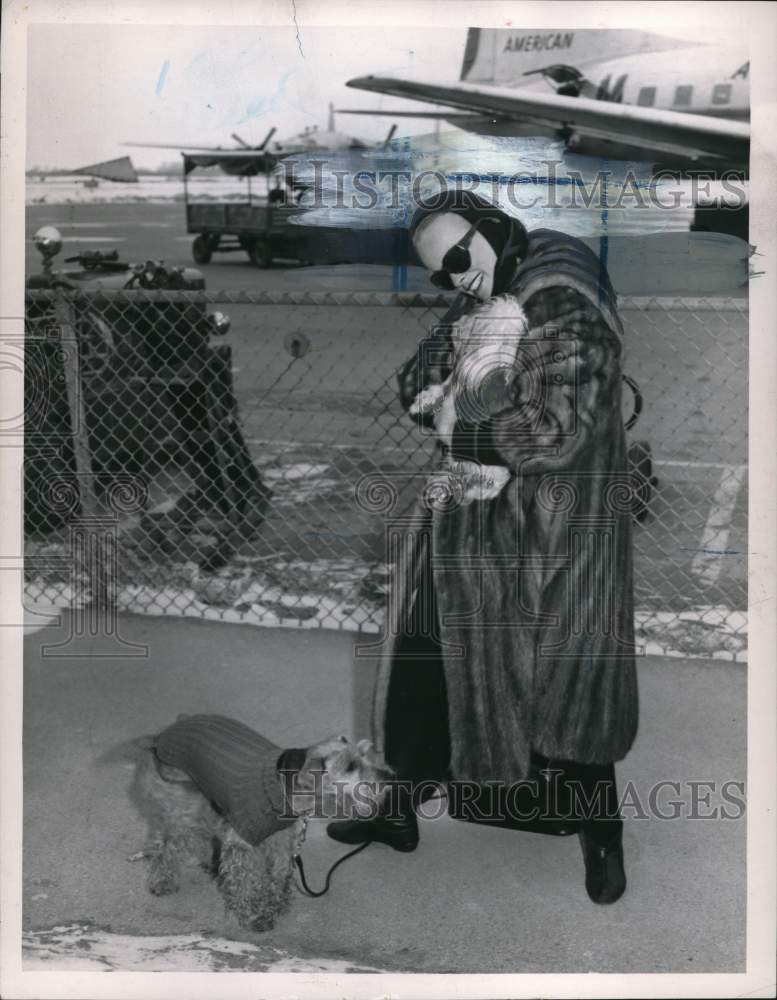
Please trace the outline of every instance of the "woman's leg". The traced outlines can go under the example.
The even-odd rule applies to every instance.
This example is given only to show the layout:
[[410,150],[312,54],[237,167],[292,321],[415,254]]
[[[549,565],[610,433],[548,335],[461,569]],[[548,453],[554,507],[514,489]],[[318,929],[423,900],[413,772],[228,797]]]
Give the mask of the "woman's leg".
[[436,601],[432,588],[430,621],[434,623],[432,634],[420,627],[415,608],[407,629],[398,641],[388,689],[385,728],[385,755],[387,763],[394,769],[399,780],[416,784],[427,781],[445,782],[448,774],[450,754],[450,743],[445,676],[439,637]]
[[626,884],[622,843],[623,822],[619,812],[614,763],[604,765],[588,764],[571,764],[566,779],[573,782],[573,801],[577,804],[582,822],[580,837],[585,866],[585,883],[588,894],[593,902],[604,904],[615,902],[625,892]]
[[430,586],[427,592],[431,605],[429,614],[418,614],[416,603],[406,627],[396,644],[387,697],[385,725],[385,758],[396,774],[397,781],[389,788],[379,817],[372,820],[349,820],[330,823],[326,830],[333,839],[350,844],[376,840],[402,851],[412,851],[418,843],[418,826],[415,809],[420,802],[434,792],[434,783],[443,783],[447,780],[450,755],[450,742],[445,677],[439,634],[437,609],[434,588]]
[[610,763],[604,765],[572,763],[566,762],[564,781],[570,788],[572,803],[578,807],[583,825],[588,835],[598,843],[606,844],[622,832],[623,823],[619,813],[617,788],[614,764]]

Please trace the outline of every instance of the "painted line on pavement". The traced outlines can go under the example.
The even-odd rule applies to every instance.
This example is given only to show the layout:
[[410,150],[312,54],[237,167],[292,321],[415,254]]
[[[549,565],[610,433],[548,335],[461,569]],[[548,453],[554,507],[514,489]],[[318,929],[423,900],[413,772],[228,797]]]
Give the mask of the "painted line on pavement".
[[727,549],[732,516],[746,472],[747,466],[725,466],[716,491],[713,498],[711,507],[699,546],[699,550],[691,562],[691,572],[701,582],[706,585],[711,585],[717,582],[723,566],[723,556]]
[[[73,236],[62,236],[62,243],[105,243],[126,242],[126,237],[105,235],[106,236],[87,236],[75,235]],[[33,239],[28,239],[27,243],[33,243]]]
[[108,228],[116,224],[114,223],[90,222],[58,222],[56,227],[62,229],[73,228]]
[[741,466],[733,466],[729,463],[686,460],[671,460],[653,459],[653,464],[657,466],[666,467],[691,468],[705,468],[727,470],[732,468],[737,468],[748,469],[747,462]]

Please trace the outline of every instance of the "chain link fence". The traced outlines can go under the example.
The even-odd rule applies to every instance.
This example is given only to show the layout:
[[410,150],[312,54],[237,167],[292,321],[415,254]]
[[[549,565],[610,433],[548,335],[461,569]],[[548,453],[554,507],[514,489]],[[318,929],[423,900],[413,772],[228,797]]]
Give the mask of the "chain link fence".
[[[396,373],[449,303],[444,297],[377,293],[272,293],[161,291],[82,292],[41,290],[27,292],[25,327],[25,527],[26,597],[31,604],[82,605],[99,598],[126,610],[264,624],[380,631],[389,575],[385,544],[386,506],[378,482],[391,492],[391,516],[411,508],[435,456],[434,440],[409,421],[397,400]],[[746,646],[747,301],[743,300],[623,300],[624,369],[641,387],[643,410],[630,435],[632,465],[642,485],[635,529],[637,636],[648,651],[742,659]],[[207,312],[208,305],[230,311],[231,333],[221,338]],[[631,411],[631,394],[624,392],[624,419]]]

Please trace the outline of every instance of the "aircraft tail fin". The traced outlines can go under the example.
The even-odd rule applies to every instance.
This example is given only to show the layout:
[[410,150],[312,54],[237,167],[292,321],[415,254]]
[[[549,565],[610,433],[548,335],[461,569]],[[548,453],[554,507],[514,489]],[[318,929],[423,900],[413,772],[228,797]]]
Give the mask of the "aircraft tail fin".
[[467,83],[512,86],[528,82],[524,74],[556,64],[563,64],[577,68],[611,59],[642,53],[664,51],[680,47],[687,48],[695,43],[648,32],[625,29],[580,29],[558,30],[469,28],[461,71],[460,80]]
[[126,156],[86,166],[73,170],[72,174],[85,175],[120,182],[134,183],[138,181],[138,176],[130,158]]

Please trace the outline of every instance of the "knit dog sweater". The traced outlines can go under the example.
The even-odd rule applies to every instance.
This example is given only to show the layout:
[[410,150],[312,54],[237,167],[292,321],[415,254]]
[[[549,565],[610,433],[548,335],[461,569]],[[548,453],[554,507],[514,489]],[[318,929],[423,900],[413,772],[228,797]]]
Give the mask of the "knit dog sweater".
[[254,846],[294,822],[295,818],[284,802],[284,790],[279,770],[297,771],[304,764],[306,750],[283,750],[244,724],[218,715],[183,716],[154,738],[153,750],[159,762],[184,771],[216,810],[226,818],[240,836]]

